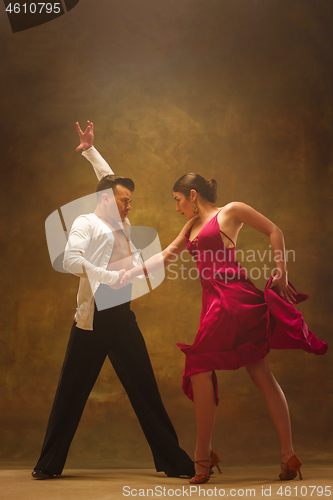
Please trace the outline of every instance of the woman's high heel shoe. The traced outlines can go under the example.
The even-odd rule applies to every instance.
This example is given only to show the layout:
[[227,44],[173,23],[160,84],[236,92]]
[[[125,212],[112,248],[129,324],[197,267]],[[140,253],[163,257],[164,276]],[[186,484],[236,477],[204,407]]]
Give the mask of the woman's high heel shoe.
[[293,454],[289,459],[287,463],[281,463],[286,467],[281,467],[286,471],[281,473],[280,474],[279,476],[280,480],[290,480],[294,479],[297,475],[297,471],[298,472],[300,480],[303,480],[302,475],[300,471],[300,467],[302,466],[302,462],[299,459],[296,454]]
[[[222,473],[221,468],[220,470],[219,463],[220,459],[218,454],[213,450],[212,451],[211,456],[209,460],[198,460],[194,462],[207,469],[208,473],[209,474],[195,474],[195,476],[188,482],[191,484],[203,484],[208,482],[210,478],[210,471],[214,468],[212,467],[216,466],[220,474]],[[201,462],[207,462],[208,461],[212,464],[208,467]]]

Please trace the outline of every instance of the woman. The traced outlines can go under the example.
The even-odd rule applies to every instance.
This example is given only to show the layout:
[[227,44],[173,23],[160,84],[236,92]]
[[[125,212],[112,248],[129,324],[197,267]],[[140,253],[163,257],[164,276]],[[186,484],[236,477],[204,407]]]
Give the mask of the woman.
[[[266,356],[271,348],[300,348],[316,354],[325,354],[328,346],[307,329],[300,312],[293,305],[308,297],[297,293],[288,282],[283,233],[275,224],[246,204],[237,202],[230,203],[221,208],[215,207],[216,193],[216,180],[206,180],[198,174],[186,174],[175,183],[173,190],[176,208],[188,221],[176,239],[161,254],[164,265],[187,248],[197,261],[203,292],[203,303],[199,330],[192,346],[177,344],[187,356],[183,380],[183,389],[186,395],[194,401],[197,427],[197,440],[195,452],[196,475],[189,482],[193,484],[206,483],[209,479],[212,466],[218,465],[219,457],[212,448],[211,441],[215,421],[218,399],[216,376],[214,370],[219,369],[231,370],[245,366],[252,380],[262,393],[279,438],[281,450],[281,480],[294,479],[300,471],[302,463],[294,453],[288,405],[284,395],[268,365]],[[268,236],[275,255],[277,274],[269,280],[265,293],[255,287],[235,259],[235,246],[239,232],[244,223]],[[137,267],[127,272],[122,280],[124,284],[140,273]],[[156,267],[158,259],[154,256],[145,263],[149,272]]]

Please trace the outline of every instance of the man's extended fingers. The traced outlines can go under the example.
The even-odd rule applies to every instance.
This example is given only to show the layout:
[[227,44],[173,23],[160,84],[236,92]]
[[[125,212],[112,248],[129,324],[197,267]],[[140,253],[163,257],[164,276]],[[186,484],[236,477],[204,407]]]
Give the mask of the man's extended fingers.
[[87,127],[85,132],[93,132],[93,126],[92,121],[91,123],[88,119],[87,121]]
[[83,133],[78,122],[76,122],[76,127],[79,135],[83,134]]

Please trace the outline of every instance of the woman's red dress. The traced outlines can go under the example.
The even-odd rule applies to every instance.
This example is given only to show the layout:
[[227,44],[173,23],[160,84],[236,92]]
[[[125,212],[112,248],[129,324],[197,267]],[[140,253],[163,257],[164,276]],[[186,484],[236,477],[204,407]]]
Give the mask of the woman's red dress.
[[[318,339],[308,328],[301,313],[293,306],[280,297],[274,290],[269,288],[272,277],[268,282],[264,293],[258,289],[251,281],[235,258],[235,248],[227,248],[223,243],[217,218],[218,212],[211,220],[207,222],[193,241],[189,240],[190,230],[186,235],[188,250],[196,259],[203,290],[199,330],[192,345],[177,344],[186,355],[185,370],[183,374],[183,390],[188,397],[193,400],[193,395],[190,376],[202,372],[213,371],[213,378],[218,402],[217,380],[214,370],[233,370],[258,361],[266,356],[271,349],[302,349],[313,354],[325,354],[328,348],[326,343]],[[296,303],[303,301],[309,296],[297,293]]]

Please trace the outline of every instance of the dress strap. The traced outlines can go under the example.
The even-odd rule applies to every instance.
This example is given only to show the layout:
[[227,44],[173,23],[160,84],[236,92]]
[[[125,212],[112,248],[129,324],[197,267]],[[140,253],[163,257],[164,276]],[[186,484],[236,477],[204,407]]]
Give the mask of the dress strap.
[[235,244],[231,238],[222,231],[220,229],[220,233],[221,233],[229,239],[232,243],[235,248]]

